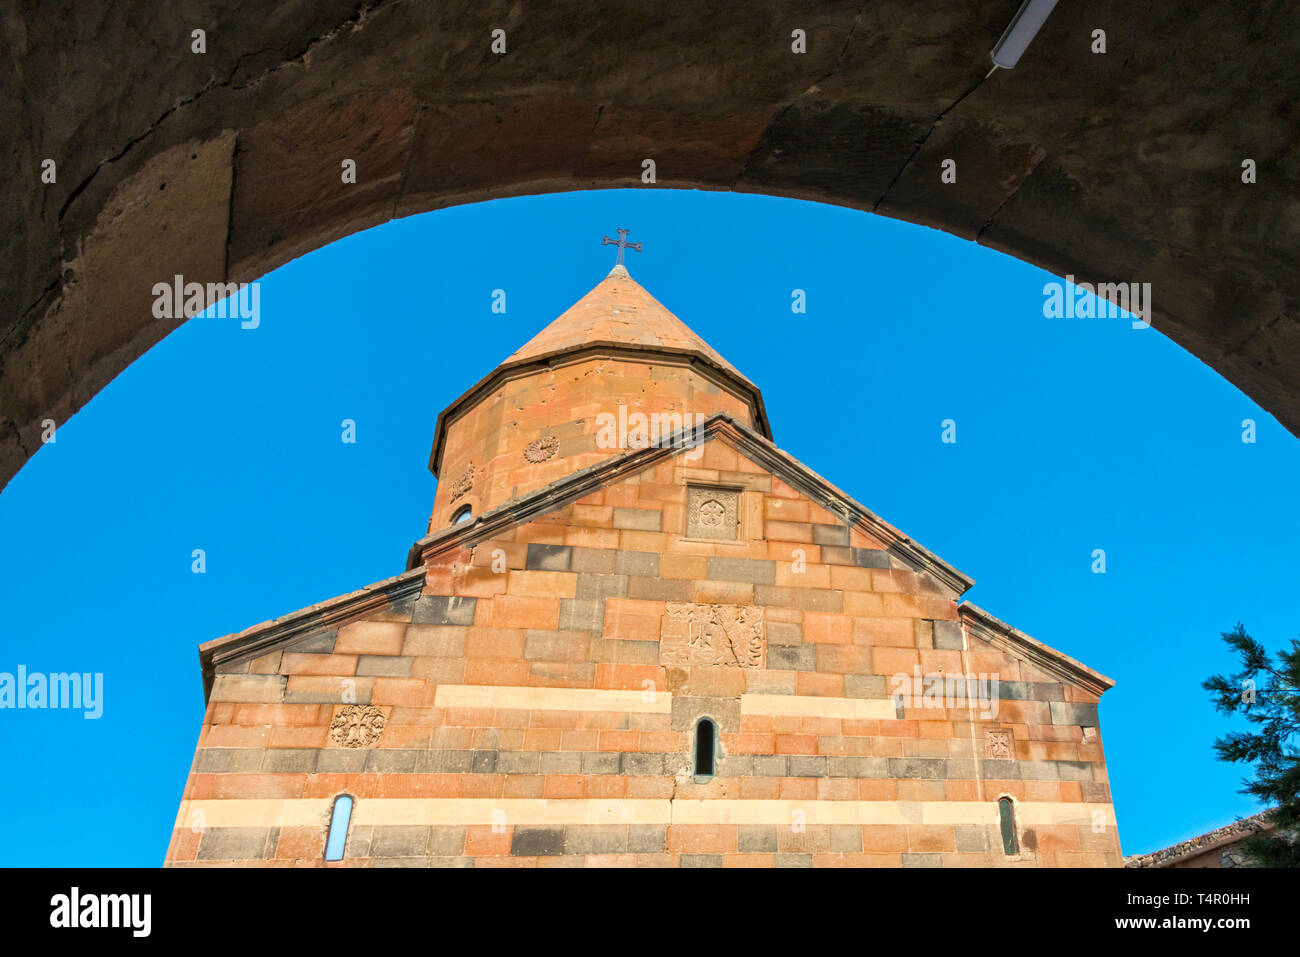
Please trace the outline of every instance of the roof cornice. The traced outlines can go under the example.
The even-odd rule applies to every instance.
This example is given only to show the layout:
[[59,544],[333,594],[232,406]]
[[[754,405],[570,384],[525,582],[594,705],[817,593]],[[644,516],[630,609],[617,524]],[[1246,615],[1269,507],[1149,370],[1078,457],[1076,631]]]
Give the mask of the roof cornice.
[[969,601],[959,604],[958,612],[972,634],[996,647],[1028,660],[1051,673],[1093,694],[1100,696],[1114,685],[1114,680],[1004,622]]
[[419,594],[424,584],[423,569],[415,569],[367,586],[357,591],[328,600],[202,644],[198,648],[206,701],[211,690],[216,668],[220,664],[255,657],[310,635],[338,627],[386,608],[395,602]]
[[[902,533],[807,467],[775,446],[770,439],[721,411],[707,418],[702,428],[705,441],[720,438],[846,523],[882,542],[891,553],[915,569],[928,573],[959,596],[970,588],[975,581]],[[415,542],[408,555],[408,569],[417,567],[448,551],[490,540],[504,530],[564,506],[616,480],[641,471],[675,455],[698,437],[700,430],[690,429],[670,435],[657,446],[624,452],[562,478],[520,498],[491,509],[465,523],[449,527]]]
[[696,350],[665,346],[638,345],[605,340],[585,343],[581,346],[559,349],[541,355],[504,362],[441,411],[437,419],[428,469],[437,477],[440,468],[447,427],[466,410],[488,396],[503,383],[511,379],[540,373],[590,359],[610,358],[652,363],[688,366],[720,386],[728,389],[750,405],[758,433],[771,440],[772,434],[760,389],[745,376]]
[[[621,453],[484,513],[463,524],[449,527],[415,542],[408,553],[407,572],[198,646],[206,699],[219,664],[257,656],[310,635],[358,620],[423,591],[426,564],[440,555],[490,540],[507,530],[572,503],[598,489],[652,467],[676,455],[699,437],[699,431],[694,429],[677,432],[656,446]],[[927,573],[959,596],[974,584],[973,580],[892,526],[776,446],[770,440],[722,411],[709,417],[703,425],[703,441],[722,440],[843,521],[883,543],[888,551],[917,571]],[[1023,658],[1098,696],[1114,685],[1113,680],[1007,624],[967,600],[957,607],[961,619],[976,637]]]

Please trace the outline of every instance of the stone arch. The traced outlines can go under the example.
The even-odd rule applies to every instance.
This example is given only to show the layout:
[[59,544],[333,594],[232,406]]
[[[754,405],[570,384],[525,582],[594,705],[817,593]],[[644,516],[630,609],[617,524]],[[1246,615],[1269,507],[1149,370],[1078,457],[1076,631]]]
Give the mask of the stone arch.
[[[42,420],[63,422],[118,373],[180,323],[152,316],[152,286],[177,274],[202,282],[248,280],[335,239],[396,217],[486,198],[603,186],[727,188],[823,201],[935,226],[1061,274],[1094,282],[1152,282],[1155,326],[1225,375],[1294,432],[1300,427],[1300,326],[1297,322],[1300,177],[1288,70],[1300,57],[1300,32],[1284,2],[1197,11],[1116,3],[1059,6],[1017,69],[987,76],[988,52],[1019,4],[1014,0],[945,0],[924,4],[827,0],[801,5],[729,1],[673,12],[629,0],[573,5],[502,2],[427,5],[375,0],[250,0],[229,10],[125,0],[108,10],[74,8],[64,21],[21,10],[0,19],[15,82],[0,85],[0,165],[6,184],[0,279],[0,481],[7,481],[39,446]],[[1091,32],[1103,24],[1110,38],[1107,54],[1090,52]],[[207,53],[191,53],[190,32],[206,29]],[[955,159],[957,183],[940,183],[940,164]],[[41,185],[42,161],[56,160],[57,182]],[[1242,184],[1241,162],[1256,162],[1259,183]],[[656,185],[640,181],[644,157],[656,162]],[[790,51],[795,28],[806,31],[807,53]],[[506,53],[489,50],[494,29],[506,31]],[[343,160],[357,163],[357,183],[342,183]]]

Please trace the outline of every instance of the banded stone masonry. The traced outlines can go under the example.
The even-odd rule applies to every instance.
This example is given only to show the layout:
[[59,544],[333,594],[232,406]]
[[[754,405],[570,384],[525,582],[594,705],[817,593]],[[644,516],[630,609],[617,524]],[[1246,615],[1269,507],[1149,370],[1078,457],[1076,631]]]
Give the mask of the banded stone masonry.
[[[344,793],[354,799],[341,866],[1118,866],[1122,862],[1098,724],[1098,701],[1111,681],[960,599],[972,581],[773,446],[757,392],[619,268],[570,313],[443,415],[433,458],[441,476],[430,534],[414,544],[404,574],[201,647],[208,706],[167,856],[167,865],[322,865],[334,801]],[[598,450],[589,440],[593,413],[641,395],[706,417],[702,447]],[[717,729],[711,776],[696,774],[698,726],[705,719]],[[553,435],[558,454],[537,462],[525,450]],[[475,509],[470,521],[451,526],[452,496]],[[910,695],[899,678],[921,677],[935,694]],[[1001,798],[1013,802],[1006,835],[998,810]],[[707,527],[733,534],[701,535],[701,515],[722,520]],[[477,462],[472,489],[455,481]]]

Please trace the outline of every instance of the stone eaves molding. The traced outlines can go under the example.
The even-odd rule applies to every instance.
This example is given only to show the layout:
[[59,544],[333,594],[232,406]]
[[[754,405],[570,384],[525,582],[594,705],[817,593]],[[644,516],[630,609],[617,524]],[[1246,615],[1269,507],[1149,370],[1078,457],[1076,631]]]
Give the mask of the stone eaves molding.
[[[911,539],[807,467],[775,446],[770,439],[721,411],[704,420],[703,441],[719,439],[774,474],[845,523],[883,542],[889,552],[915,571],[927,573],[958,596],[974,585],[974,580]],[[608,484],[651,467],[675,455],[698,437],[698,429],[684,429],[661,440],[659,446],[627,451],[576,472],[519,499],[494,508],[461,525],[449,527],[414,543],[408,555],[408,569],[425,565],[444,552],[489,540],[503,530],[564,506]]]
[[424,584],[424,569],[418,568],[372,584],[353,592],[324,601],[202,644],[198,648],[204,686],[205,701],[210,693],[217,666],[258,656],[319,632],[337,628],[419,595]]
[[723,366],[697,351],[666,346],[638,347],[611,341],[592,341],[576,349],[562,349],[534,357],[503,363],[445,408],[438,416],[428,468],[437,478],[445,443],[446,430],[456,418],[510,380],[593,359],[612,359],[689,367],[716,385],[736,395],[751,406],[758,432],[770,440],[772,435],[761,392],[755,384],[741,374]]
[[[413,543],[405,573],[199,646],[206,699],[217,665],[261,655],[318,632],[341,626],[421,594],[427,564],[441,555],[491,540],[506,530],[563,507],[606,485],[651,467],[680,452],[695,430],[684,430],[658,446],[625,452],[575,473],[523,497]],[[916,572],[927,574],[960,597],[975,581],[911,539],[757,433],[723,412],[706,419],[704,441],[719,439],[763,467],[843,521],[884,543],[888,552]],[[1011,626],[969,602],[961,602],[958,613],[972,635],[1035,664],[1073,684],[1099,696],[1114,685],[1113,680]]]
[[967,600],[958,607],[962,622],[969,628],[969,634],[1017,657],[1025,659],[1071,683],[1099,696],[1112,687],[1115,682],[1110,678],[1002,621]]

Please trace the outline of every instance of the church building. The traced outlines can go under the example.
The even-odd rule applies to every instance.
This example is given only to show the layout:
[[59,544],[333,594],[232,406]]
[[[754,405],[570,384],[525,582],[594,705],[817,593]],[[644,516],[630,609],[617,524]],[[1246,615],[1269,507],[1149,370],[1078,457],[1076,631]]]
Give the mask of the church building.
[[167,866],[764,866],[995,867],[1121,866],[1122,860],[1098,724],[1098,702],[1111,680],[960,598],[974,582],[774,444],[760,389],[631,278],[623,262],[623,233],[614,270],[573,306],[453,402],[437,418],[429,467],[438,478],[430,522],[398,576],[199,646],[207,709],[168,851]]

